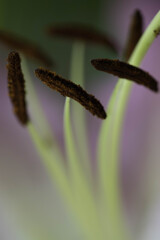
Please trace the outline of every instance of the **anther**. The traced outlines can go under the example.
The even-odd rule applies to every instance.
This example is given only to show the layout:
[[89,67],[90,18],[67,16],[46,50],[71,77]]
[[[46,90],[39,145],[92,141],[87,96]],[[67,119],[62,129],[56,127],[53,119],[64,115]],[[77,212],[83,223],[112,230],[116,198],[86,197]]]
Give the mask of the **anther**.
[[67,80],[53,72],[42,68],[39,68],[35,70],[35,75],[45,84],[52,89],[58,91],[61,95],[69,97],[77,101],[78,102],[94,115],[95,115],[100,118],[104,119],[106,118],[106,114],[104,109],[100,102],[92,95],[87,93],[85,90],[83,90],[81,86],[75,84],[69,80]]
[[17,50],[24,54],[25,55],[38,61],[42,63],[46,66],[50,66],[53,65],[52,60],[47,56],[46,55],[41,49],[34,44],[30,42],[16,36],[12,34],[1,30],[0,33],[0,42],[1,42],[8,47],[14,49],[12,50]]
[[18,53],[16,52],[11,52],[8,57],[8,62],[7,66],[8,72],[8,84],[9,96],[11,100],[13,107],[14,112],[21,124],[25,125],[28,123],[29,119],[27,112],[26,106],[25,95],[25,83],[23,75],[21,68],[21,61]]
[[141,36],[143,32],[143,17],[140,11],[136,9],[132,17],[130,25],[129,30],[128,36],[125,49],[124,51],[123,58],[126,62],[127,61],[131,55],[135,47]]
[[118,60],[100,59],[95,59],[91,61],[92,65],[98,70],[106,72],[112,74],[121,78],[127,79],[137,83],[138,84],[143,85],[151,90],[155,92],[158,92],[158,82],[148,73],[139,68]]
[[102,45],[108,48],[108,47],[112,49],[113,51],[117,52],[117,47],[116,47],[114,42],[105,34],[91,27],[80,24],[70,24],[66,25],[61,24],[57,25],[54,25],[49,27],[47,31],[50,36],[55,37],[57,36],[60,37],[71,39],[79,40],[91,43],[94,43]]

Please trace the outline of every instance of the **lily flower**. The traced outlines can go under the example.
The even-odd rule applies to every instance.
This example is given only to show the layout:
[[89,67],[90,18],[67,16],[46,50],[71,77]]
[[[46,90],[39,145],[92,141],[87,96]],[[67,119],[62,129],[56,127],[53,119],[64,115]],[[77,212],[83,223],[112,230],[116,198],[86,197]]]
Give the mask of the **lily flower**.
[[[121,140],[125,113],[131,89],[134,83],[133,82],[143,85],[153,92],[152,94],[157,94],[158,90],[158,81],[139,66],[146,53],[154,40],[159,35],[160,23],[160,12],[158,12],[144,32],[139,31],[138,36],[133,40],[132,45],[124,55],[125,60],[129,59],[128,63],[118,60],[100,59],[92,60],[92,63],[96,69],[110,73],[122,78],[118,82],[112,94],[105,112],[105,110],[99,100],[82,88],[84,84],[82,77],[84,57],[84,43],[80,41],[76,42],[73,48],[71,64],[71,81],[66,79],[47,69],[41,68],[37,68],[35,71],[36,76],[51,89],[59,92],[66,97],[64,108],[63,121],[65,153],[63,152],[63,148],[58,142],[55,135],[53,136],[51,131],[41,109],[35,114],[33,110],[28,112],[26,102],[32,103],[35,108],[41,108],[38,102],[34,103],[37,98],[34,90],[26,101],[25,86],[24,81],[29,82],[27,89],[27,95],[33,88],[32,82],[28,80],[30,78],[25,63],[25,58],[21,53],[22,61],[18,53],[14,51],[9,54],[7,67],[8,71],[8,75],[9,93],[14,111],[19,121],[28,131],[35,147],[53,185],[59,195],[57,202],[61,200],[61,205],[64,209],[56,214],[56,216],[65,212],[69,215],[63,223],[63,228],[61,225],[51,221],[48,223],[54,228],[51,234],[44,223],[46,218],[35,220],[30,218],[32,228],[29,234],[29,238],[34,240],[43,239],[72,239],[101,240],[109,239],[112,240],[125,240],[134,239],[133,233],[128,218],[125,213],[122,190],[120,180],[120,172]],[[93,171],[93,163],[87,137],[86,117],[84,109],[72,100],[77,101],[96,117],[103,119],[100,126],[96,149],[96,166]],[[23,211],[23,214],[27,214],[33,208],[31,203],[31,208]],[[19,236],[23,236],[22,228],[19,226]],[[133,33],[138,28],[133,28],[130,37],[135,35]],[[135,238],[140,240],[141,236],[137,234]],[[134,16],[137,21],[137,11]],[[141,13],[138,12],[138,19]],[[72,36],[74,35],[74,31],[72,31]],[[39,122],[39,126],[35,125]]]

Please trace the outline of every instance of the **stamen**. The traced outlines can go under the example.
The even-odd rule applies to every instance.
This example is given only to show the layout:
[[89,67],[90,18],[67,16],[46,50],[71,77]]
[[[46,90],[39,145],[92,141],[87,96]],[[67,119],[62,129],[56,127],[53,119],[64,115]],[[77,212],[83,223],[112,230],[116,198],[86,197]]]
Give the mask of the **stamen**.
[[61,95],[69,97],[77,101],[89,111],[94,115],[98,116],[100,118],[104,119],[106,118],[106,114],[104,109],[100,102],[92,95],[88,94],[85,90],[83,90],[81,86],[75,84],[69,80],[67,80],[63,78],[55,73],[48,70],[41,68],[39,68],[35,70],[35,72],[36,76],[46,85],[54,90],[58,91]]
[[133,15],[131,21],[130,25],[129,30],[128,36],[125,49],[124,51],[123,58],[126,62],[127,61],[131,55],[131,54],[133,51],[143,32],[143,17],[140,11],[138,10],[136,10]]
[[53,64],[51,59],[44,53],[43,53],[41,49],[32,43],[16,36],[10,33],[4,31],[0,31],[0,41],[8,47],[21,52],[25,55],[39,61],[45,65],[46,66],[52,66]]
[[20,64],[21,62],[19,55],[17,52],[11,52],[8,56],[8,62],[7,66],[8,72],[8,86],[9,94],[13,107],[14,112],[21,124],[25,125],[28,123],[29,119],[27,112],[25,98],[25,83],[23,75]]
[[55,25],[48,28],[48,31],[49,35],[55,37],[55,36],[72,39],[80,40],[98,44],[103,45],[108,48],[109,46],[113,51],[117,52],[117,47],[116,47],[114,42],[105,34],[99,31],[98,31],[91,27],[83,25],[78,24],[62,25],[58,24],[60,25]]
[[114,75],[119,77],[122,78],[134,81],[135,82],[138,84],[143,85],[151,90],[155,92],[158,92],[158,82],[150,75],[146,72],[139,68],[118,60],[100,59],[95,59],[91,61],[92,65],[98,70],[113,74]]

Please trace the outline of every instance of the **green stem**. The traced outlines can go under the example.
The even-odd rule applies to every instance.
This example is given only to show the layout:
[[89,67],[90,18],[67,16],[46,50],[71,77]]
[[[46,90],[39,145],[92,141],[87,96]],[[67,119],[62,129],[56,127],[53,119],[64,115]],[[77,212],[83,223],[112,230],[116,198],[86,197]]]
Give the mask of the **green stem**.
[[[133,84],[131,82],[120,79],[113,93],[110,101],[108,107],[108,121],[104,121],[101,128],[98,146],[98,158],[99,168],[100,186],[103,192],[104,198],[106,201],[106,208],[110,210],[110,214],[115,217],[112,218],[113,222],[115,228],[122,225],[121,223],[123,218],[121,206],[120,188],[119,181],[119,165],[120,147],[120,143],[122,128],[124,117],[125,112],[127,105],[130,92]],[[130,64],[137,66],[139,66],[146,53],[156,36],[155,31],[159,31],[160,27],[160,13],[159,11],[150,24],[138,43],[129,61]],[[118,231],[116,236],[120,238]],[[125,239],[123,235],[121,239]]]

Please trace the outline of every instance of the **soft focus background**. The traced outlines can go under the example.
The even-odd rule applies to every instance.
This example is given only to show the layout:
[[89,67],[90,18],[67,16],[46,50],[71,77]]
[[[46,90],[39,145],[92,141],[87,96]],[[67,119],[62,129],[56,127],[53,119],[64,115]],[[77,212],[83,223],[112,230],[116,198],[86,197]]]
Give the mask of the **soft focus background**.
[[[78,230],[71,220],[67,211],[63,206],[63,202],[50,181],[33,146],[28,133],[25,128],[21,127],[13,115],[10,102],[8,98],[7,85],[6,60],[9,50],[0,43],[0,105],[1,109],[0,124],[0,240],[51,239],[76,239]],[[53,59],[56,63],[54,70],[69,79],[69,68],[72,42],[59,39],[51,39],[45,33],[46,26],[51,23],[61,23],[72,22],[82,23],[93,26],[109,34],[117,43],[119,47],[119,56],[115,56],[109,49],[94,45],[86,47],[85,71],[86,89],[93,93],[106,106],[108,100],[117,79],[107,74],[95,71],[89,62],[93,58],[117,58],[121,55],[126,38],[130,19],[135,9],[140,9],[144,16],[144,26],[148,25],[151,20],[160,8],[160,0],[133,0],[107,0],[48,0],[44,1],[16,0],[12,1],[6,0],[0,0],[0,28],[10,31],[33,41],[41,46]],[[159,107],[160,95],[155,95],[142,87],[134,86],[130,100],[125,123],[124,133],[122,141],[121,172],[121,184],[123,191],[124,205],[134,238],[139,233],[139,239],[160,240],[159,223],[160,219],[159,188],[160,149],[159,145],[160,139],[160,111]],[[59,141],[63,145],[63,124],[62,119],[64,98],[44,87],[33,75],[34,81],[45,112],[51,125]],[[143,61],[142,67],[153,75],[156,79],[160,81],[160,38],[157,38]],[[97,132],[100,121],[86,113],[90,122],[89,131],[91,149],[95,147]],[[29,65],[32,76],[34,69],[40,65],[31,61]]]

